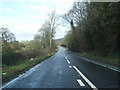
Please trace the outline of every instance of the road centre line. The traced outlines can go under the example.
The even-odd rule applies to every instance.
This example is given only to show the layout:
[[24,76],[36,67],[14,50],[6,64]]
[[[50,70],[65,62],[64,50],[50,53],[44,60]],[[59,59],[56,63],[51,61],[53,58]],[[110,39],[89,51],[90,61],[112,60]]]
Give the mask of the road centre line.
[[98,90],[96,86],[92,84],[93,83],[89,81],[85,76],[86,75],[81,74],[83,73],[79,71],[76,66],[73,66],[73,67],[81,76],[88,84],[93,90]]
[[80,86],[85,86],[83,82],[79,79],[77,79],[77,83],[78,82]]
[[69,68],[72,68],[72,66],[69,66]]
[[66,56],[65,58],[70,65],[70,62],[67,58]]
[[67,61],[70,65],[70,61],[68,60]]
[[67,57],[64,58],[67,59]]

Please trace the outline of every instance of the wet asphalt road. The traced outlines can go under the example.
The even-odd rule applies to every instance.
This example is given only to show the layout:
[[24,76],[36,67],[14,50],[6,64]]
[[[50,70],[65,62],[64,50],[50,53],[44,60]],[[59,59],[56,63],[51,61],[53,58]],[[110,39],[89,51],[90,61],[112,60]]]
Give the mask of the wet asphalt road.
[[3,86],[3,88],[91,88],[89,89],[94,88],[98,89],[103,88],[118,88],[119,85],[118,78],[119,80],[118,75],[119,73],[117,72],[101,66],[94,64],[83,59],[79,56],[72,54],[62,47],[61,47],[57,53],[53,56],[39,64],[34,67],[28,71],[24,74],[15,79]]

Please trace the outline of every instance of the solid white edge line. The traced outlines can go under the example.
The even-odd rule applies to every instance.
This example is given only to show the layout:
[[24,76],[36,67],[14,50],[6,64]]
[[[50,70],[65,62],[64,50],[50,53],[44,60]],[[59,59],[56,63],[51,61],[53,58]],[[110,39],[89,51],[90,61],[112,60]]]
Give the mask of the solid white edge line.
[[70,61],[68,60],[67,61],[70,65]]
[[85,84],[79,79],[77,79],[77,83],[78,82],[80,86],[85,86]]
[[4,88],[15,81],[19,79],[21,76],[18,76],[18,77],[12,80],[0,88],[0,90]]
[[112,70],[115,71],[120,72],[120,70],[110,67],[107,67],[107,68]]
[[102,66],[111,70],[115,71],[120,72],[119,68],[117,66],[117,69],[115,68],[110,67],[97,62],[93,61],[90,60],[82,57],[81,58],[94,64],[96,64],[100,66]]
[[76,66],[73,66],[73,67],[81,76],[88,84],[93,90],[98,90],[96,86],[91,83],[93,82],[91,82],[79,71]]

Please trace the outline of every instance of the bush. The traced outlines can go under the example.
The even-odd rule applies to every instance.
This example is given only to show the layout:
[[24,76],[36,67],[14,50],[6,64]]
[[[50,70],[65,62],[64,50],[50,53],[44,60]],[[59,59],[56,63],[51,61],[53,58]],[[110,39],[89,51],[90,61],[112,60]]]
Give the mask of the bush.
[[8,53],[2,55],[2,63],[6,65],[13,65],[18,63],[23,56],[19,53],[12,52],[8,52]]
[[62,44],[59,46],[66,47],[66,45],[64,44]]

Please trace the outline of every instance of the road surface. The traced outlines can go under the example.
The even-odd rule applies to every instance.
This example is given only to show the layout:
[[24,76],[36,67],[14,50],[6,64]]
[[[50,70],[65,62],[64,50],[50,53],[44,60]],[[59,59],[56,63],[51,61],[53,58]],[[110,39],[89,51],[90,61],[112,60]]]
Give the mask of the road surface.
[[118,72],[114,71],[104,67],[94,64],[83,59],[79,56],[73,54],[67,51],[65,48],[61,47],[60,47],[59,51],[53,56],[39,64],[34,67],[25,73],[26,74],[21,75],[10,82],[3,86],[3,88],[88,88],[98,90],[96,89],[105,88],[118,88],[119,85],[118,80]]

